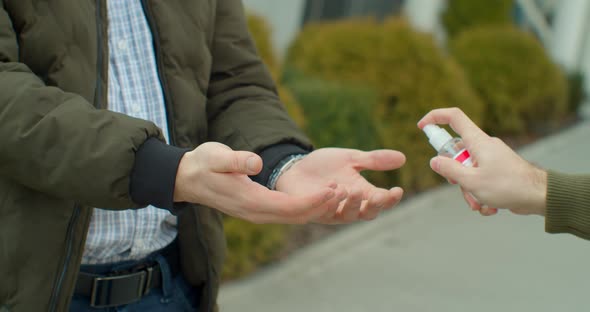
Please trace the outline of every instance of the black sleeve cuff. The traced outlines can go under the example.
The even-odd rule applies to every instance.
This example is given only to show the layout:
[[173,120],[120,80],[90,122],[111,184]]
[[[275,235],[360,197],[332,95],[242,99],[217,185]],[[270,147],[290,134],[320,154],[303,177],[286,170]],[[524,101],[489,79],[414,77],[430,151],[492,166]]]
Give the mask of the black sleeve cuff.
[[266,187],[269,179],[273,171],[280,161],[287,157],[291,155],[298,154],[305,154],[310,152],[310,150],[307,150],[297,145],[291,144],[278,144],[269,147],[263,150],[259,154],[263,161],[263,166],[262,170],[259,174],[255,176],[251,176],[252,180]]
[[174,202],[173,198],[175,185],[176,176],[180,160],[186,152],[190,151],[190,149],[180,148],[169,145],[155,138],[150,138],[143,143],[137,151],[134,165],[132,170],[130,182],[130,194],[133,201],[138,204],[143,206],[152,205],[156,207],[171,210],[174,214]]

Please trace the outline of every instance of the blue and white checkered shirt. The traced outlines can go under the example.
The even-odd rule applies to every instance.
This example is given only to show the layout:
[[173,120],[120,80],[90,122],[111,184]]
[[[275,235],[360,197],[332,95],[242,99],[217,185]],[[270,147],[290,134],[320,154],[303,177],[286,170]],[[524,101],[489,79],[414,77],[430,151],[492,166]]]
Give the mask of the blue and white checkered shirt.
[[[158,77],[156,60],[152,42],[152,35],[142,7],[140,0],[107,0],[109,49],[108,101],[110,110],[119,112],[135,117],[151,121],[161,128],[165,137],[169,140],[168,128],[162,87]],[[95,209],[91,221],[82,260],[82,264],[102,264],[141,259],[171,243],[177,235],[177,218],[166,210],[150,206],[144,209],[116,211],[104,209]],[[294,161],[301,159],[305,155],[292,155],[281,161],[273,171],[269,180],[268,187],[272,189],[281,173]]]
[[[139,0],[107,0],[109,49],[108,101],[110,110],[119,112],[135,117],[151,121],[161,128],[168,140],[168,128],[162,88],[158,75],[151,31]],[[140,259],[166,246],[174,240],[177,234],[176,217],[167,211],[150,206],[144,209],[119,211],[95,209],[91,221],[82,262],[86,264],[99,264]]]

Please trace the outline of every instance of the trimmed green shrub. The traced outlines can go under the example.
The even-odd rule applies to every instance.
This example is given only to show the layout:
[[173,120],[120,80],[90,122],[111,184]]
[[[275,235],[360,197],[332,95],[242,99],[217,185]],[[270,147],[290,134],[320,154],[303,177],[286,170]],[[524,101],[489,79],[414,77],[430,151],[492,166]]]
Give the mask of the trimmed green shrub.
[[250,223],[239,219],[228,217],[224,219],[224,228],[228,247],[223,274],[224,279],[233,279],[244,276],[252,272],[260,266],[271,262],[277,259],[285,243],[288,233],[288,227],[283,225],[259,225]]
[[[370,66],[378,52],[382,38],[381,26],[373,19],[354,19],[334,22],[316,23],[307,23],[288,51],[287,65],[301,71],[305,74],[315,75],[328,80],[343,81],[350,81],[356,84],[366,85],[377,79],[375,66]],[[363,80],[368,76],[372,77],[369,82]]]
[[[298,74],[296,78],[286,78],[285,83],[300,103],[306,120],[305,132],[310,137],[316,148],[331,147],[353,148],[363,150],[372,150],[381,148],[381,143],[375,122],[378,99],[376,91],[371,88],[334,82],[330,82]],[[386,187],[391,184],[393,180],[397,181],[397,176],[393,173],[365,172],[364,175],[374,184],[382,187]]]
[[368,88],[349,85],[336,82],[330,82],[315,78],[301,76],[298,78],[285,81],[286,86],[291,90],[302,108],[307,122],[305,129],[306,133],[312,140],[316,148],[327,147],[340,147],[366,150],[378,148],[380,143],[374,121],[378,98],[376,92]]
[[[377,103],[372,123],[377,131],[381,147],[399,150],[409,155],[407,163],[399,172],[399,180],[393,175],[390,184],[398,184],[410,192],[434,186],[441,180],[429,167],[429,160],[434,154],[423,133],[416,127],[416,123],[422,116],[433,108],[457,106],[461,108],[477,122],[480,120],[484,105],[473,92],[460,68],[437,47],[433,38],[429,35],[414,31],[405,20],[392,19],[382,23],[366,19],[307,25],[290,50],[288,60],[289,64],[309,75],[316,76],[323,79],[368,86],[377,91]],[[350,125],[350,131],[355,131],[355,125]]]
[[512,23],[512,18],[513,0],[494,0],[493,2],[472,0],[449,0],[447,8],[443,16],[443,21],[449,37],[454,37],[463,31],[474,27],[486,25],[506,25]]
[[568,89],[567,80],[560,68],[552,62],[539,42],[530,34],[510,26],[503,27],[482,27],[465,31],[451,43],[452,53],[465,70],[472,85],[486,104],[486,116],[483,128],[494,135],[515,135],[522,134],[532,129],[539,123],[546,125],[560,120],[568,113]]

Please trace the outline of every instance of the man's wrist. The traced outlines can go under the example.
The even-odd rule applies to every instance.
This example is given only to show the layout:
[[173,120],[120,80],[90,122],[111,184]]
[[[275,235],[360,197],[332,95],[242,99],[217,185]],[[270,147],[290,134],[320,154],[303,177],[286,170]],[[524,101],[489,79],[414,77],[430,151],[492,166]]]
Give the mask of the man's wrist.
[[176,178],[178,169],[181,160],[190,149],[171,146],[155,138],[149,138],[138,149],[135,156],[135,161],[130,178],[130,194],[133,201],[139,205],[143,206],[152,205],[156,207],[172,210],[174,209],[174,198]]
[[191,152],[187,152],[180,158],[177,171],[177,174],[175,178],[175,185],[173,193],[173,201],[176,205],[176,203],[181,203],[186,201],[186,198],[184,198],[184,188],[183,177],[182,173],[187,169],[183,169],[183,161],[188,153],[190,153]]
[[277,164],[270,177],[267,186],[270,190],[275,190],[277,182],[282,175],[286,172],[297,162],[303,159],[308,154],[295,154],[286,157]]
[[263,167],[260,173],[255,176],[251,176],[252,180],[264,186],[268,186],[270,177],[275,169],[278,167],[279,162],[292,155],[303,154],[309,153],[311,151],[298,145],[290,144],[279,144],[277,145],[271,146],[263,150],[259,154],[263,161]]
[[536,214],[543,216],[547,215],[546,214],[547,204],[546,205],[547,195],[547,172],[544,170],[533,166],[533,175],[532,179],[533,185],[533,191],[532,196],[531,203]]

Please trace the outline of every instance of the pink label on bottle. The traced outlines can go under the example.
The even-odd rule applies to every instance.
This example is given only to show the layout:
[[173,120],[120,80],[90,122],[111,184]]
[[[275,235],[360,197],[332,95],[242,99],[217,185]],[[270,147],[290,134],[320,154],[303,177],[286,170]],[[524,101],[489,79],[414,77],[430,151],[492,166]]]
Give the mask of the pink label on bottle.
[[466,166],[472,166],[471,156],[468,150],[466,149],[464,149],[458,153],[454,158],[456,160]]

